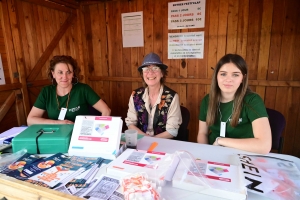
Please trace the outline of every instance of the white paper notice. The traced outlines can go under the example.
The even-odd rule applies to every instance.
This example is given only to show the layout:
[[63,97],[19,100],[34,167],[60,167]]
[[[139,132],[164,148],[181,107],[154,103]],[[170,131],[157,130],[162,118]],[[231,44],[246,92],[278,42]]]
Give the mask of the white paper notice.
[[0,57],[0,85],[5,85],[6,83],[5,84],[5,79],[3,67],[2,63],[1,54]]
[[185,59],[189,58],[194,59],[196,58],[203,59],[204,47],[204,33],[203,31],[201,32],[196,32],[176,33],[168,33],[168,59]]
[[122,13],[122,31],[123,43],[123,47],[143,47],[144,45],[143,25],[143,12],[132,12],[130,13]]
[[204,0],[192,0],[188,1],[184,1],[172,2],[168,3],[168,29],[175,29],[194,28],[203,28],[205,25],[205,5],[206,1]]

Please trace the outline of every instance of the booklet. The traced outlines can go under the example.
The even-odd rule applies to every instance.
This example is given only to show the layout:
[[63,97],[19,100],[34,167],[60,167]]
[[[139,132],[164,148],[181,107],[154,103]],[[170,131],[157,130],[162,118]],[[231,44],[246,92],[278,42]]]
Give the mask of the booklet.
[[243,184],[243,178],[239,166],[223,163],[214,162],[202,160],[195,160],[191,158],[181,158],[177,168],[174,174],[172,182],[173,187],[195,192],[203,194],[217,197],[227,199],[236,200],[247,199],[247,191]]
[[80,196],[81,197],[88,199],[95,199],[108,200],[118,188],[120,185],[119,180],[108,175],[103,175],[97,179],[94,183],[92,187],[88,189],[85,193]]
[[4,170],[1,171],[2,174],[6,174],[8,176],[13,177],[20,180],[27,180],[27,177],[22,173],[23,169],[31,165],[33,163],[42,160],[39,156],[27,153],[26,153],[16,161],[7,166]]
[[76,116],[75,122],[71,140],[68,151],[69,155],[73,155],[82,156],[88,155],[94,157],[100,157],[113,160],[117,157],[119,151],[122,126],[123,122],[121,117],[100,116]]
[[249,192],[255,193],[272,199],[300,199],[300,172],[294,162],[278,158],[268,156],[258,155],[248,155],[238,154],[238,156],[244,177],[244,184],[247,188]]
[[75,177],[79,175],[85,171],[91,164],[96,162],[100,158],[95,158],[72,156],[73,157],[68,157],[68,158],[61,161],[58,165],[51,167],[44,171],[34,175],[29,178],[30,181],[37,182],[41,182],[51,188],[52,188],[58,185],[64,185],[70,181]]

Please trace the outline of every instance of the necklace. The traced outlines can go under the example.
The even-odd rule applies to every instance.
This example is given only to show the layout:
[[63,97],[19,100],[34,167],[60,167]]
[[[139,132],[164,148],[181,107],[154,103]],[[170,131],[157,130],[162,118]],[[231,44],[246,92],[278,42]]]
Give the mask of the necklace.
[[[220,101],[218,107],[218,108],[220,115],[220,122],[222,122],[222,114],[220,108]],[[231,116],[232,116],[234,108],[234,103],[233,101],[232,113],[231,114],[225,122],[226,123],[227,123]]]
[[225,122],[222,122],[222,114],[220,108],[220,101],[218,107],[218,108],[220,115],[220,124],[221,122],[220,127],[220,135],[221,137],[225,137],[226,128],[226,124],[229,120],[233,113],[234,107],[234,101],[233,103],[232,112],[228,118]]
[[[56,92],[57,107],[59,111],[60,110],[61,110],[59,101],[58,100],[58,96]],[[71,90],[68,95],[68,101],[67,99],[66,110],[68,108],[69,100],[70,100],[70,96]]]

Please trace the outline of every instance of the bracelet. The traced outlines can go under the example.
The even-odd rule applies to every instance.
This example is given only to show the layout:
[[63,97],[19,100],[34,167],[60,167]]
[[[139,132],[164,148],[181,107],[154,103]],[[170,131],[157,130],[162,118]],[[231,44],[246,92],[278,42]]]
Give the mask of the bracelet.
[[219,138],[223,138],[221,137],[217,137],[215,141],[215,142],[218,144],[216,145],[223,146],[219,144],[218,141]]

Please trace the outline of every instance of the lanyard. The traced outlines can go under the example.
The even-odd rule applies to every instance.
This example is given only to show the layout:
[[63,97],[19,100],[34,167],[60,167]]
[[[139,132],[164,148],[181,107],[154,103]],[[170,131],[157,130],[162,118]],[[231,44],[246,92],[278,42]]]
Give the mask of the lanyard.
[[[58,96],[56,92],[57,107],[59,111],[60,110],[61,110],[59,101],[58,100]],[[70,96],[71,90],[68,95],[68,101],[67,99],[66,110],[68,108],[69,100],[70,100]]]
[[232,112],[228,118],[225,122],[222,122],[222,114],[220,108],[220,101],[218,107],[218,108],[220,115],[220,135],[221,137],[225,137],[226,128],[226,124],[229,120],[233,113],[234,107],[234,101],[233,103]]

